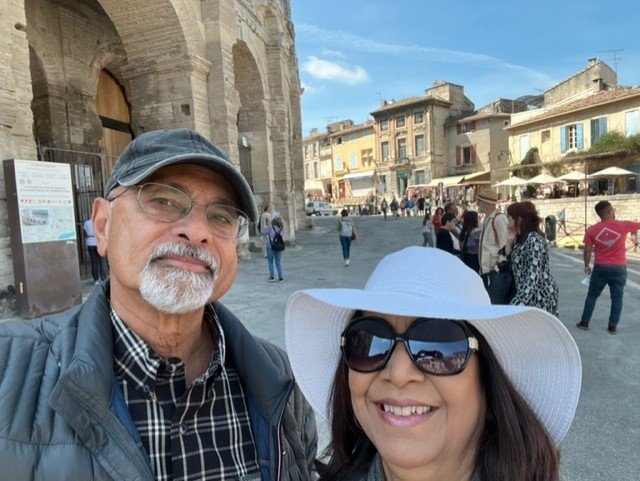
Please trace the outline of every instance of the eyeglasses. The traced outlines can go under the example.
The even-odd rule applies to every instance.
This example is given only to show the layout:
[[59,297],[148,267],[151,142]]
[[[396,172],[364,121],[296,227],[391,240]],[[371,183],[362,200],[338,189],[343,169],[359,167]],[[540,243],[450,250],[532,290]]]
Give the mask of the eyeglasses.
[[[249,223],[247,216],[241,211],[231,206],[224,204],[212,204],[204,206],[193,202],[189,196],[184,192],[168,185],[156,183],[147,183],[131,187],[138,189],[137,202],[140,209],[147,215],[164,222],[175,222],[187,216],[194,206],[204,207],[206,220],[213,234],[221,238],[232,239],[241,237],[247,230]],[[113,201],[120,195],[107,200]]]
[[403,334],[398,334],[385,319],[374,317],[361,317],[352,321],[341,334],[341,348],[344,361],[351,370],[363,373],[369,373],[382,370],[390,359],[398,341],[403,343],[411,359],[417,368],[430,375],[447,376],[458,374],[464,370],[473,351],[479,351],[479,344],[462,321],[443,319],[421,318],[416,319]]

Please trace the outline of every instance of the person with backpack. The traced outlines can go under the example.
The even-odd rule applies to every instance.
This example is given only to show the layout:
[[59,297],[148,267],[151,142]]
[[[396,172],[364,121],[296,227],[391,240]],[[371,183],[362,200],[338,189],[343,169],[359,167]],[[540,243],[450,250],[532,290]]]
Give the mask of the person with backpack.
[[285,245],[283,237],[284,231],[284,227],[281,215],[278,213],[274,213],[271,224],[264,227],[261,233],[266,237],[267,261],[269,272],[268,282],[275,282],[274,271],[274,263],[278,273],[279,282],[283,282],[284,280],[282,264],[281,263],[282,255],[285,249]]
[[352,221],[349,217],[346,209],[341,210],[341,216],[338,223],[337,228],[342,249],[342,252],[345,266],[349,266],[350,260],[350,250],[351,242],[356,239],[356,232]]

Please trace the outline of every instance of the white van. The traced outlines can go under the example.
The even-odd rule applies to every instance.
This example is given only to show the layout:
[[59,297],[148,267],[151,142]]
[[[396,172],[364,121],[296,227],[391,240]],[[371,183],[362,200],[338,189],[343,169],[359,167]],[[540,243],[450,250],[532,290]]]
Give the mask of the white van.
[[326,202],[316,201],[309,201],[306,205],[306,214],[309,216],[314,215],[318,216],[323,215],[329,216],[330,215],[335,215],[338,213],[338,209],[334,207],[330,204]]

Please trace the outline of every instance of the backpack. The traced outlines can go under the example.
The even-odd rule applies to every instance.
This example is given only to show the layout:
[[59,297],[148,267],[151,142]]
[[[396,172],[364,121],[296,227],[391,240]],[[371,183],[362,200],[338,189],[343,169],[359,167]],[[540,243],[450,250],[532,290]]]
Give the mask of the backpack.
[[353,233],[353,225],[351,221],[350,220],[344,221],[340,220],[340,235],[346,237],[351,237]]
[[281,230],[277,231],[274,229],[275,234],[273,238],[274,239],[269,238],[272,251],[277,252],[286,250],[285,249],[285,243],[281,234]]

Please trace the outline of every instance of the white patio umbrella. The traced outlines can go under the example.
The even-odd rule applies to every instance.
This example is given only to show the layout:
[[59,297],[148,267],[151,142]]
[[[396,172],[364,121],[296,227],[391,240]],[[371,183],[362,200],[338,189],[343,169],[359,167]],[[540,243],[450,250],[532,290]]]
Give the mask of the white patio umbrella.
[[494,189],[496,187],[506,186],[510,187],[519,186],[527,183],[527,181],[526,180],[516,176],[514,176],[505,180],[493,185]]
[[558,180],[562,180],[571,182],[572,181],[577,181],[584,180],[585,176],[585,174],[577,171],[573,171],[558,177]]
[[[593,179],[612,179],[617,177],[630,176],[634,176],[639,175],[628,170],[617,167],[609,167],[588,176],[588,178]],[[615,181],[612,186],[612,194],[615,194]]]
[[624,176],[634,176],[638,175],[637,173],[624,169],[617,167],[610,167],[594,173],[587,177],[592,179],[605,178],[610,178]]
[[548,174],[540,174],[528,180],[527,179],[526,183],[531,184],[547,184],[556,183],[560,181],[556,178]]

